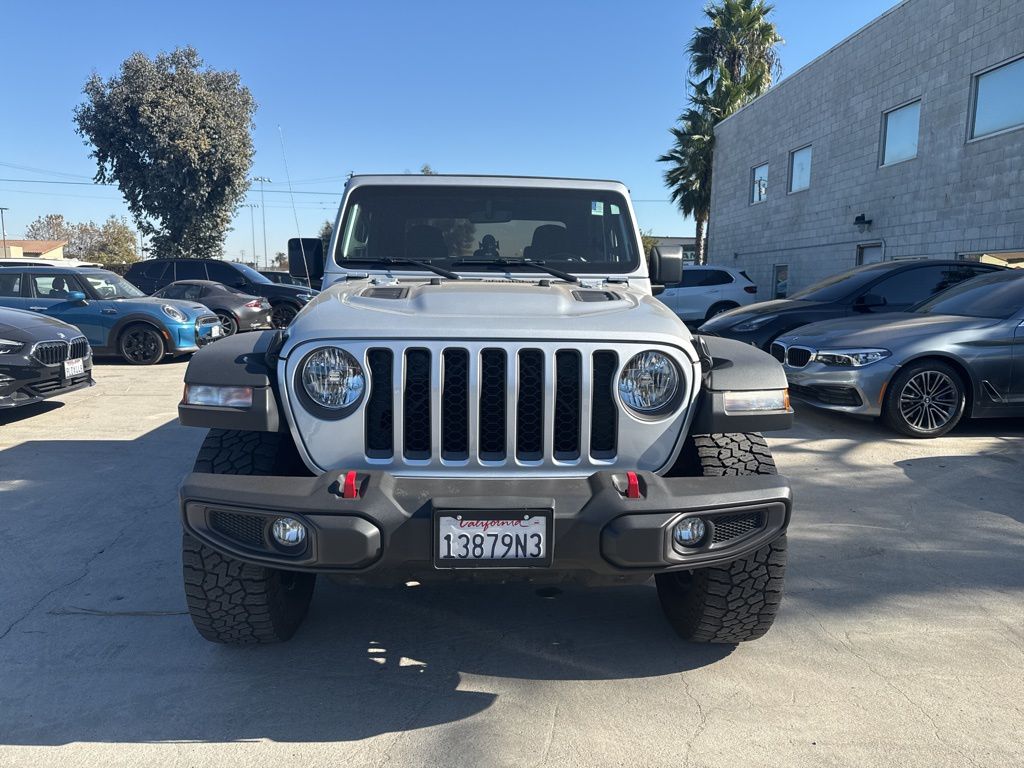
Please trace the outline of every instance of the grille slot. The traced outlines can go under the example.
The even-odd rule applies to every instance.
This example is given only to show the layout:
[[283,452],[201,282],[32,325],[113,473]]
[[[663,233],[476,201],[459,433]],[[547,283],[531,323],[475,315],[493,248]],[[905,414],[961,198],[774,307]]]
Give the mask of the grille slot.
[[481,460],[490,461],[500,461],[506,458],[506,408],[507,398],[506,373],[507,355],[505,351],[500,349],[484,349],[481,354],[479,417],[479,455]]
[[445,349],[443,354],[442,415],[442,451],[444,459],[455,460],[463,460],[468,458],[469,446],[469,435],[468,431],[469,419],[469,358],[468,351],[463,349]]
[[519,371],[518,375],[519,389],[517,407],[517,458],[526,461],[537,461],[543,459],[544,389],[544,353],[539,350],[522,350],[519,354]]
[[70,359],[81,358],[88,356],[90,350],[88,342],[85,337],[78,337],[70,341]]
[[33,356],[40,362],[45,365],[57,365],[68,359],[69,345],[66,341],[47,341],[37,343],[33,350]]
[[762,512],[758,511],[728,515],[712,518],[713,529],[712,544],[719,544],[728,542],[746,535],[762,528],[764,516]]
[[365,442],[367,455],[373,458],[390,458],[394,454],[392,381],[393,355],[390,349],[370,349],[367,354],[371,383],[370,392],[366,409],[366,431]]
[[38,395],[45,395],[54,393],[89,381],[90,377],[90,372],[84,373],[64,380],[56,376],[49,379],[36,381],[29,388]]
[[406,352],[406,370],[403,407],[404,415],[404,455],[410,459],[430,459],[431,420],[430,391],[431,379],[430,365],[431,361],[429,349],[411,349]]
[[786,349],[781,343],[773,342],[770,347],[770,351],[773,357],[781,363],[786,363]]
[[579,458],[580,449],[581,357],[576,351],[558,351],[555,358],[556,381],[554,412],[554,450],[555,458],[561,460],[571,460]]
[[263,517],[218,511],[210,513],[210,527],[227,538],[251,548],[265,548],[264,532],[266,525],[266,521]]
[[812,350],[801,347],[789,347],[786,354],[787,362],[790,367],[801,368],[808,364],[812,356]]
[[617,438],[618,412],[612,395],[613,379],[618,362],[616,353],[611,351],[600,351],[593,354],[593,381],[590,448],[592,457],[606,459],[611,458],[615,455]]

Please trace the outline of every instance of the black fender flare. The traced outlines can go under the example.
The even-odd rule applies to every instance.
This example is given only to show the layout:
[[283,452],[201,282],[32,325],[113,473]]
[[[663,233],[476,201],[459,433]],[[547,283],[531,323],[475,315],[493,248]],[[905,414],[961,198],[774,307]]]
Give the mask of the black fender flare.
[[697,434],[774,431],[792,427],[793,411],[789,406],[778,410],[742,413],[730,413],[725,410],[724,393],[763,390],[785,390],[789,386],[782,365],[768,353],[754,346],[722,337],[695,335],[694,341],[701,359],[702,373],[701,392],[698,398],[691,431]]
[[252,389],[252,404],[247,408],[195,405],[188,404],[183,400],[178,407],[179,421],[183,426],[265,432],[279,432],[288,428],[281,416],[277,392],[276,369],[277,355],[283,343],[284,335],[279,329],[268,331],[239,333],[219,340],[201,349],[193,355],[187,366],[184,377],[185,385],[202,385],[228,387],[248,387]]

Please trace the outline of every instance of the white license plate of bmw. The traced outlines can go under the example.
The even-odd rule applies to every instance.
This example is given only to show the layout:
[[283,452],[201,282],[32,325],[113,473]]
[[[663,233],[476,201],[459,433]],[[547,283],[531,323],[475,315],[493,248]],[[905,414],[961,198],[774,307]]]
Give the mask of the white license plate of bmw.
[[551,565],[551,510],[533,510],[524,512],[486,511],[439,511],[435,517],[435,568],[466,568],[546,566]]
[[84,374],[84,358],[77,358],[64,361],[64,378],[70,378]]
[[215,339],[220,337],[224,335],[224,331],[223,327],[219,324],[212,326],[211,331],[211,337]]

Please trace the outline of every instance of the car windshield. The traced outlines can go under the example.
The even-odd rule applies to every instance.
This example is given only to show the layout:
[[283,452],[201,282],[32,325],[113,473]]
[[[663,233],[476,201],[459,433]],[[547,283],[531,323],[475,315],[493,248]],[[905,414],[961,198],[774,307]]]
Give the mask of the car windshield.
[[914,307],[910,311],[923,314],[967,316],[1006,319],[1024,309],[1024,271],[1000,271],[995,273],[977,277],[958,284]]
[[97,297],[101,299],[122,299],[144,297],[146,294],[122,277],[112,272],[104,271],[82,273]]
[[832,276],[812,285],[805,289],[789,296],[790,299],[827,302],[840,300],[859,290],[892,268],[892,262],[869,265]]
[[272,282],[258,271],[247,265],[239,263],[233,263],[233,267],[243,273],[247,280],[256,284],[270,284]]
[[415,266],[395,263],[403,259],[413,259],[446,269],[481,272],[491,264],[506,269],[511,261],[535,261],[571,273],[629,273],[639,265],[634,228],[625,199],[618,192],[569,189],[390,185],[358,187],[350,194],[334,258],[340,266],[357,269],[390,264],[400,270],[422,271]]

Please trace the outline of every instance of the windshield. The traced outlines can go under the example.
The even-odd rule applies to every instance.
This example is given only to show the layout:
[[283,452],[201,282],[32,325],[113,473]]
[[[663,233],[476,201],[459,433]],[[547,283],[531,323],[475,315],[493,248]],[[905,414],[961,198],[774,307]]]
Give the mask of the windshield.
[[257,284],[269,284],[273,281],[271,281],[259,272],[245,264],[235,262],[232,266],[244,274],[245,277],[251,282]]
[[[349,198],[335,256],[338,265],[357,269],[401,259],[417,259],[445,269],[486,270],[489,262],[505,270],[502,261],[533,260],[572,273],[627,273],[637,268],[639,262],[633,226],[624,197],[609,191],[480,187],[369,186],[355,189]],[[405,266],[410,271],[420,271],[416,266]]]
[[95,272],[82,273],[96,296],[101,299],[120,299],[144,297],[146,294],[122,277],[112,272],[101,271]]
[[950,315],[1007,319],[1024,308],[1024,272],[1016,271],[999,271],[962,282],[909,310],[921,314]]
[[859,268],[827,278],[807,288],[788,297],[792,299],[827,302],[841,299],[860,289],[892,268],[892,262],[876,264]]

